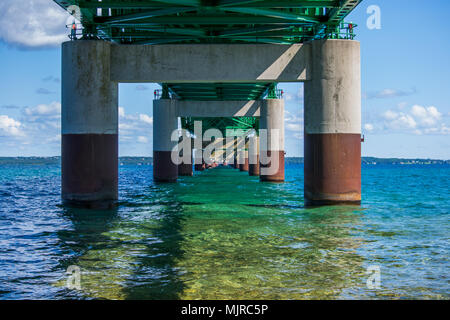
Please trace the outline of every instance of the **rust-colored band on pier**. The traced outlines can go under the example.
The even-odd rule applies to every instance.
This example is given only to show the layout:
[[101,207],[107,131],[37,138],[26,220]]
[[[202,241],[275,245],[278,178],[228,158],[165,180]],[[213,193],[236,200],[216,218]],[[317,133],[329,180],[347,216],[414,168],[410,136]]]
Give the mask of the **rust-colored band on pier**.
[[361,138],[360,134],[305,134],[304,164],[305,194],[305,199],[306,205],[351,204],[360,204],[361,200]]
[[193,176],[193,168],[192,164],[190,164],[180,163],[182,164],[178,165],[178,176]]
[[285,155],[284,151],[267,151],[267,156],[272,159],[272,154],[276,159],[278,156],[278,167],[276,172],[272,174],[268,175],[267,174],[263,174],[263,168],[270,168],[271,164],[273,163],[269,162],[269,164],[264,164],[260,162],[260,181],[271,182],[284,182],[285,178]]
[[85,207],[111,207],[118,197],[118,134],[63,134],[62,137],[62,198],[65,203]]
[[172,162],[171,155],[171,151],[153,151],[153,176],[155,181],[160,182],[176,182],[178,175],[178,166]]
[[249,170],[249,160],[247,156],[244,160],[244,163],[239,165],[239,170],[242,171],[248,172]]
[[249,176],[259,176],[260,172],[259,159],[259,155],[256,155],[256,163],[254,164],[249,163]]
[[194,165],[195,171],[203,171],[205,170],[205,166],[202,162],[202,164],[196,164]]

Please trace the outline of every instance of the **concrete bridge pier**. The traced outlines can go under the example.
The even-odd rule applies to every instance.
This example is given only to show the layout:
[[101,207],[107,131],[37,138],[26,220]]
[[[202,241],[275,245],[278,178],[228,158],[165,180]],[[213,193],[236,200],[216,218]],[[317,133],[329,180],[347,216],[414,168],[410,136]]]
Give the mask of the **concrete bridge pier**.
[[259,170],[260,172],[259,163],[259,138],[255,133],[255,135],[249,138],[248,158],[249,160],[249,171],[248,171],[250,176],[259,176]]
[[285,168],[284,133],[284,99],[264,99],[261,109],[260,120],[260,153],[259,157],[260,165],[260,180],[270,182],[284,182],[285,178]]
[[155,182],[176,182],[178,177],[178,165],[173,162],[171,156],[172,150],[177,146],[177,141],[172,141],[171,138],[173,131],[177,130],[178,124],[176,100],[170,99],[159,99],[153,101],[153,115],[154,119],[153,126],[153,177]]
[[106,41],[79,41],[65,42],[62,46],[62,116],[61,120],[62,146],[62,198],[64,203],[92,208],[112,206],[118,197],[118,86],[117,82],[110,81],[110,56],[111,44]]
[[248,172],[248,164],[249,166],[248,157],[247,142],[247,138],[246,136],[242,136],[241,138],[240,136],[241,141],[240,145],[241,147],[239,153],[239,160],[240,158],[239,165],[239,170],[242,171]]
[[318,40],[311,43],[312,74],[311,80],[305,82],[304,130],[305,134],[304,154],[305,160],[304,169],[305,185],[304,192],[306,205],[321,205],[346,203],[359,204],[361,200],[361,96],[360,67],[360,42],[348,40]]
[[244,171],[245,159],[245,137],[243,136],[238,136],[237,139],[237,147],[236,145],[237,151],[237,168],[235,168],[241,170],[239,171]]

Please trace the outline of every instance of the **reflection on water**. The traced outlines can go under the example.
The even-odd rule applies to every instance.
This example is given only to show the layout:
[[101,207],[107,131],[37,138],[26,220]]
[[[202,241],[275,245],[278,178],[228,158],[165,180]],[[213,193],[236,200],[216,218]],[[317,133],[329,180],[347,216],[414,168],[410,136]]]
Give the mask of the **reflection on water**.
[[[19,178],[0,192],[23,189],[4,199],[14,202],[18,211],[0,209],[1,248],[0,255],[0,283],[8,284],[0,289],[0,297],[13,298],[176,299],[315,299],[417,297],[448,298],[448,203],[444,203],[443,212],[433,207],[424,214],[397,202],[393,205],[377,203],[384,198],[375,189],[365,195],[366,202],[362,207],[341,206],[307,209],[303,208],[302,167],[288,167],[286,184],[259,183],[258,179],[233,169],[219,168],[203,172],[193,177],[182,177],[177,184],[151,184],[151,167],[121,167],[120,193],[122,201],[117,209],[108,211],[73,209],[60,206],[58,170],[48,175],[50,168]],[[366,287],[366,267],[379,264],[382,271],[382,288],[377,291]],[[66,277],[65,271],[71,264],[81,267],[81,291],[65,289]],[[362,186],[376,187],[380,179],[389,179],[388,173],[368,171]],[[30,199],[28,195],[35,191],[32,182],[45,185],[51,193]],[[0,179],[6,179],[12,174],[2,168]],[[425,226],[424,221],[432,221],[433,228]],[[29,231],[41,227],[47,231]],[[17,268],[23,271],[20,275],[13,271]],[[22,193],[28,201],[20,201]],[[425,198],[422,207],[429,205]]]

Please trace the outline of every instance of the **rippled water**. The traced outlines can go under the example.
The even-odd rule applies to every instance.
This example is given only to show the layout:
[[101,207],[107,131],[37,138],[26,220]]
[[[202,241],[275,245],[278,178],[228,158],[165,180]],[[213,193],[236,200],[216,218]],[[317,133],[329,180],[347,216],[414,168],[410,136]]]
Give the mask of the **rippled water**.
[[[60,166],[27,166],[1,165],[0,170],[0,299],[15,299],[105,298],[110,299],[272,299],[415,298],[450,299],[449,254],[450,166],[363,166],[363,203],[361,207],[342,206],[307,209],[303,207],[303,167],[287,166],[285,184],[258,183],[258,179],[233,169],[219,168],[180,178],[179,183],[155,185],[152,181],[150,166],[120,166],[120,205],[114,211],[98,211],[64,208],[60,201]],[[81,268],[81,290],[66,289],[66,270],[71,264]],[[367,288],[367,267],[379,267],[381,271],[381,289]]]

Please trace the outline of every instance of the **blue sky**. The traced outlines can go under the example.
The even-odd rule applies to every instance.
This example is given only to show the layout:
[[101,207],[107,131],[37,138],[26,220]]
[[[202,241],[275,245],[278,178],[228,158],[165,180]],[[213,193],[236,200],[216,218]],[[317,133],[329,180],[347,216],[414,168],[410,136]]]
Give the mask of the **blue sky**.
[[[346,19],[358,24],[357,38],[361,43],[362,71],[362,123],[365,140],[362,147],[363,156],[392,157],[412,157],[450,159],[450,43],[449,38],[450,30],[446,15],[450,8],[449,0],[431,0],[426,8],[423,1],[399,0],[393,1],[387,0],[365,1]],[[60,43],[66,39],[66,14],[50,0],[1,0],[0,8],[0,156],[48,156],[60,154],[60,90],[61,56]],[[119,149],[120,155],[152,155],[152,110],[153,90],[158,86],[150,84],[120,84],[119,103],[121,116],[119,128],[120,138]],[[279,88],[286,92],[286,150],[288,156],[303,156],[303,84],[281,84]],[[377,5],[381,10],[381,29],[369,30],[366,24],[369,15],[366,11],[370,5]]]

